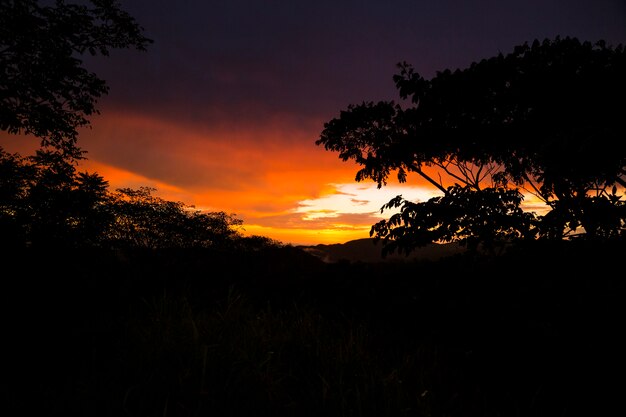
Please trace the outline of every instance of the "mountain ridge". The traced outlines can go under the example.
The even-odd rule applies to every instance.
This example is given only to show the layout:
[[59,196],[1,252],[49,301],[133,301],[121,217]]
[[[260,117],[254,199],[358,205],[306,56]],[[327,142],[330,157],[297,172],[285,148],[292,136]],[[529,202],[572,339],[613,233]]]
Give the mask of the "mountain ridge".
[[390,254],[383,258],[382,253],[382,243],[378,243],[374,238],[363,238],[348,241],[344,243],[331,244],[305,245],[297,246],[301,249],[310,254],[319,258],[326,263],[334,263],[342,261],[355,262],[397,262],[423,260],[428,260],[433,261],[462,252],[465,249],[454,243],[442,244],[431,244],[423,247],[417,248],[408,255],[400,254],[396,253]]

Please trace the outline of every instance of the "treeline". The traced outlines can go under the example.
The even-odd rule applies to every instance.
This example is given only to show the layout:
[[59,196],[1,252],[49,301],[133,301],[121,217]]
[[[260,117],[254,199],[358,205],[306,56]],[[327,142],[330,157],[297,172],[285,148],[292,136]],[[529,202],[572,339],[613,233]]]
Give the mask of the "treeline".
[[97,173],[79,172],[73,159],[57,148],[43,146],[34,155],[25,157],[15,153],[9,153],[0,148],[0,246],[8,248],[44,247],[102,248],[109,249],[139,248],[156,249],[163,248],[260,247],[280,244],[268,238],[258,236],[244,237],[242,233],[242,221],[234,215],[221,211],[203,212],[181,202],[169,201],[153,195],[155,189],[146,187],[136,189],[124,188],[111,191],[106,180]]

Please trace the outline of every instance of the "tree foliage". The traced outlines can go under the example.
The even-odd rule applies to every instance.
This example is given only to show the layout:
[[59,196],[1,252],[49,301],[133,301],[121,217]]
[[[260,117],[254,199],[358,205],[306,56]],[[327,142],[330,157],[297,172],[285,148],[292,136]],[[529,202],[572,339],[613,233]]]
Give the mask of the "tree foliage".
[[99,240],[104,226],[109,220],[106,212],[103,208],[107,198],[107,182],[97,174],[77,173],[75,165],[61,152],[48,149],[39,149],[34,156],[23,157],[18,154],[9,154],[0,149],[0,179],[0,221],[3,230],[2,243],[9,246],[42,245],[68,246],[94,244]]
[[75,165],[61,152],[40,149],[34,156],[23,157],[18,154],[10,154],[0,149],[0,227],[2,231],[0,242],[3,247],[57,247],[144,248],[151,249],[174,248],[223,248],[249,242],[240,235],[241,221],[234,216],[223,212],[202,212],[180,202],[168,201],[153,195],[154,189],[143,187],[136,190],[127,188],[112,192],[108,190],[108,183],[96,173],[78,172]]
[[110,210],[115,213],[114,220],[110,225],[106,235],[111,243],[154,249],[165,248],[182,248],[223,247],[240,235],[237,229],[242,223],[240,220],[223,212],[215,212],[205,213],[188,206],[181,202],[168,201],[151,194],[155,189],[148,187],[142,187],[136,190],[127,188],[117,190],[111,197]]
[[142,34],[143,30],[129,14],[122,10],[115,0],[92,0],[88,3],[76,4],[58,0],[51,5],[43,5],[38,0],[0,0],[0,129],[13,134],[32,134],[41,139],[44,146],[52,145],[80,158],[80,153],[75,146],[78,128],[89,125],[88,116],[98,112],[95,106],[98,99],[109,91],[105,81],[84,67],[81,58],[84,54],[108,56],[112,48],[135,48],[143,51],[151,41]]
[[[626,184],[626,149],[624,119],[626,112],[626,52],[621,44],[614,48],[601,41],[594,43],[559,37],[516,46],[512,52],[472,63],[468,68],[438,72],[431,80],[426,80],[407,63],[401,63],[394,81],[402,101],[363,102],[359,105],[351,105],[336,118],[326,123],[316,144],[337,152],[343,161],[354,160],[360,167],[355,181],[370,179],[383,186],[394,171],[400,182],[406,182],[408,173],[416,174],[441,191],[442,195],[426,202],[405,202],[397,197],[380,210],[401,207],[401,213],[373,226],[371,234],[386,241],[391,249],[410,250],[425,243],[476,240],[491,244],[493,239],[536,238],[563,239],[573,234],[590,239],[623,237],[626,233],[626,209],[623,197]],[[521,191],[537,196],[546,206],[546,215],[521,211]]]
[[60,248],[68,247],[131,248],[198,248],[240,246],[254,248],[275,244],[267,239],[243,238],[240,233],[241,220],[223,212],[202,212],[180,202],[168,201],[153,195],[154,188],[108,190],[108,183],[97,173],[77,172],[77,164],[83,153],[77,145],[78,128],[89,125],[88,117],[97,112],[96,100],[109,91],[105,81],[84,67],[81,58],[84,54],[108,56],[112,48],[134,48],[143,51],[152,41],[142,34],[143,30],[131,16],[114,0],[94,0],[72,3],[59,0],[52,2],[0,0],[0,129],[11,134],[31,134],[41,139],[41,147],[30,157],[7,153],[0,147],[0,243],[5,248],[29,247]]
[[400,208],[400,212],[392,215],[388,220],[380,221],[372,227],[372,232],[389,242],[384,249],[385,253],[397,250],[409,253],[411,249],[435,242],[463,241],[472,251],[480,246],[489,251],[497,250],[498,243],[508,241],[532,237],[534,216],[530,213],[523,212],[520,207],[522,196],[518,190],[508,189],[501,187],[495,188],[489,187],[477,192],[467,187],[453,186],[448,188],[443,196],[435,197],[423,203],[417,203],[406,200],[399,196],[393,199],[383,206],[383,210]]

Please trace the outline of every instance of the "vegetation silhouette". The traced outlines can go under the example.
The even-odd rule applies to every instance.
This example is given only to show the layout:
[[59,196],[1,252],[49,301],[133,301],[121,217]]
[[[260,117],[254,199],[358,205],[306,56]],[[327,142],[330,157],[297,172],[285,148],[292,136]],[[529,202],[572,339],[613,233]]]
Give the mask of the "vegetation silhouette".
[[[399,208],[399,213],[372,226],[370,234],[385,242],[384,252],[407,252],[432,242],[459,242],[473,249],[481,246],[490,252],[507,243],[521,240],[582,238],[591,240],[622,239],[626,233],[626,206],[623,199],[626,182],[626,145],[622,120],[626,110],[622,97],[626,92],[626,52],[621,44],[613,48],[602,41],[594,43],[559,37],[516,46],[512,52],[473,63],[468,68],[438,72],[431,80],[423,79],[407,62],[399,64],[399,73],[393,77],[402,101],[370,102],[350,106],[336,118],[326,123],[316,144],[338,153],[342,160],[353,160],[363,167],[356,173],[356,181],[371,179],[383,187],[393,171],[400,182],[406,182],[408,174],[416,174],[441,191],[442,195],[423,202],[410,202],[398,196],[382,207],[381,211]],[[546,206],[546,214],[522,210],[523,191],[539,198]]]
[[[623,327],[625,282],[606,259],[620,259],[625,246],[598,246],[581,240],[564,246],[542,241],[531,249],[509,251],[498,258],[455,256],[444,261],[407,263],[325,263],[293,247],[268,247],[254,251],[162,248],[125,250],[121,258],[116,252],[90,249],[57,250],[49,247],[15,251],[4,260],[5,376],[8,382],[4,404],[13,414],[86,415],[194,416],[210,414],[244,416],[388,416],[611,415],[622,406],[625,343],[619,330]],[[5,266],[20,266],[13,275]]]
[[108,92],[106,82],[84,68],[80,57],[85,54],[108,56],[111,49],[132,48],[143,51],[153,42],[142,34],[143,28],[114,1],[99,0],[78,4],[60,2],[44,5],[34,0],[0,3],[0,64],[4,74],[0,81],[0,129],[10,134],[32,134],[41,140],[41,147],[30,157],[7,153],[0,146],[0,226],[3,232],[0,241],[1,247],[12,248],[31,246],[50,247],[156,248],[171,247],[203,247],[223,245],[237,237],[239,243],[259,245],[274,243],[259,236],[245,240],[238,231],[241,221],[223,212],[202,213],[182,203],[168,201],[152,196],[153,189],[143,188],[137,190],[125,189],[109,192],[107,182],[97,173],[77,172],[76,165],[85,156],[78,144],[78,128],[89,125],[88,116],[98,112],[96,107],[97,99]]
[[140,248],[154,249],[163,248],[200,248],[236,246],[258,247],[275,243],[270,239],[257,236],[244,237],[241,232],[242,222],[233,215],[222,212],[202,212],[180,202],[168,201],[152,195],[154,189],[143,187],[136,189],[119,189],[113,192],[109,191],[107,182],[100,175],[77,172],[75,164],[67,160],[61,153],[47,149],[39,149],[34,156],[23,157],[18,154],[10,154],[0,149],[0,226],[3,232],[0,243],[3,248],[49,247],[121,249]]
[[[622,337],[626,283],[606,260],[623,257],[623,242],[599,245],[592,240],[545,242],[516,247],[497,258],[466,257],[460,254],[438,261],[391,263],[325,263],[301,250],[261,236],[242,237],[240,219],[222,212],[208,213],[154,196],[152,188],[110,190],[101,175],[77,172],[76,165],[83,152],[77,146],[76,128],[85,125],[105,84],[82,70],[73,53],[106,53],[109,47],[144,47],[147,43],[135,22],[111,0],[92,1],[93,9],[60,1],[45,7],[28,0],[0,3],[0,60],[11,77],[0,80],[0,127],[9,133],[31,133],[43,139],[41,149],[28,158],[0,150],[0,223],[3,323],[3,410],[9,415],[84,416],[338,416],[392,416],[611,415],[622,406],[625,343]],[[504,221],[511,212],[515,220],[506,232],[475,229],[481,237],[508,238],[521,230],[518,195],[500,188],[481,195],[480,215]],[[60,71],[40,85],[37,66],[25,67],[26,57],[41,59]],[[475,198],[461,187],[450,192],[458,201]],[[528,258],[541,267],[539,273],[524,273]],[[25,75],[26,90],[15,84],[23,70]]]
[[111,49],[133,48],[144,51],[152,41],[143,35],[143,28],[113,0],[94,0],[77,4],[60,1],[45,3],[35,0],[5,1],[0,3],[0,67],[3,75],[0,81],[0,129],[13,134],[32,134],[41,139],[42,146],[50,146],[78,159],[83,154],[76,146],[78,128],[89,125],[88,116],[98,112],[96,105],[97,99],[108,92],[106,82],[84,67],[81,58],[84,54],[108,56]]

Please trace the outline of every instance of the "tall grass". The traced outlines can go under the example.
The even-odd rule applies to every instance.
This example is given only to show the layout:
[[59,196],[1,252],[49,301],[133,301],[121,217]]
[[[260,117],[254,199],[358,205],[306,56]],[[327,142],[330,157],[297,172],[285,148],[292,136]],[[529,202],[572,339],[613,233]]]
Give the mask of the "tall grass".
[[[26,273],[9,277],[5,290],[5,405],[10,415],[85,416],[456,416],[577,415],[580,411],[611,414],[618,405],[623,386],[619,376],[626,370],[622,336],[626,282],[607,265],[606,258],[618,259],[622,250],[590,252],[584,261],[579,252],[548,256],[545,251],[521,253],[498,259],[452,258],[444,262],[396,264],[321,263],[289,257],[294,253],[238,254],[232,258],[207,254],[137,254],[122,259],[113,254],[20,254],[11,260],[29,266]],[[542,266],[542,274],[527,274],[527,269]]]
[[212,415],[299,416],[384,416],[429,415],[429,378],[438,373],[433,350],[425,347],[409,352],[397,352],[374,341],[365,323],[356,322],[348,317],[326,317],[309,307],[295,306],[275,311],[269,303],[261,309],[253,306],[244,295],[231,288],[227,295],[208,309],[195,309],[184,296],[171,297],[166,294],[144,300],[135,306],[124,326],[124,338],[117,364],[118,381],[105,391],[118,390],[117,398],[124,396],[118,411],[130,416],[164,415],[187,416]]

